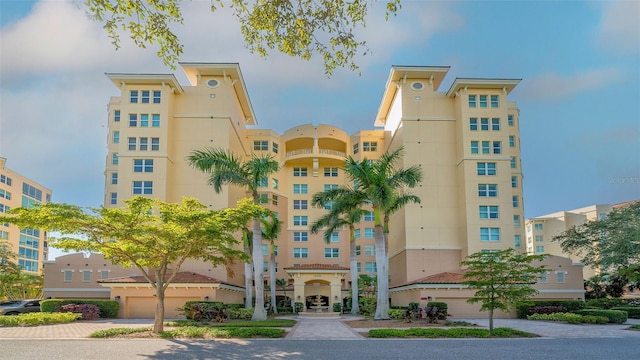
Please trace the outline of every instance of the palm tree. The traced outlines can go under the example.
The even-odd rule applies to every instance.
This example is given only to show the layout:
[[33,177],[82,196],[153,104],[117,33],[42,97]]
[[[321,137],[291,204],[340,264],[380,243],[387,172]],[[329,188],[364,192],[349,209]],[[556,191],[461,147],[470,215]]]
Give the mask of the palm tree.
[[[223,192],[223,185],[234,185],[243,187],[250,193],[254,203],[259,204],[258,189],[262,182],[270,175],[278,171],[279,167],[278,162],[269,154],[262,155],[252,154],[250,159],[244,162],[232,153],[222,149],[207,148],[202,150],[193,151],[187,158],[190,165],[210,175],[209,182],[217,193]],[[266,320],[267,313],[264,307],[264,294],[263,267],[264,261],[262,253],[262,234],[260,217],[253,219],[252,225],[253,263],[256,302],[252,320]]]
[[403,148],[401,147],[393,151],[383,154],[380,158],[373,161],[368,160],[356,161],[351,157],[347,158],[344,169],[349,177],[355,184],[355,190],[364,193],[367,200],[371,202],[374,214],[377,282],[378,287],[376,312],[374,316],[375,320],[389,319],[388,311],[389,307],[389,285],[388,252],[385,233],[388,233],[388,215],[410,202],[420,202],[419,198],[414,196],[401,194],[405,188],[413,188],[422,180],[422,170],[417,166],[413,166],[406,169],[396,169],[396,162],[402,155]]
[[[252,302],[253,298],[253,266],[252,262],[245,262],[244,266],[245,278],[245,308],[248,309],[253,306]],[[243,243],[243,247],[244,251],[250,259],[252,256],[252,233],[247,227],[243,227],[242,232]]]
[[359,310],[358,301],[358,281],[356,251],[355,224],[358,223],[367,211],[360,208],[365,202],[362,193],[357,192],[352,189],[344,187],[345,188],[332,189],[319,193],[314,194],[312,201],[312,205],[319,207],[325,207],[325,205],[331,205],[331,209],[313,224],[311,228],[312,233],[318,233],[320,229],[325,228],[324,233],[324,241],[330,243],[332,233],[343,226],[347,226],[349,230],[350,242],[350,264],[352,299],[351,314],[358,314]]
[[270,304],[272,310],[274,314],[277,314],[276,297],[276,288],[275,284],[276,280],[276,276],[275,241],[277,239],[282,227],[282,221],[278,220],[273,213],[269,219],[264,218],[261,220],[263,228],[262,238],[270,242],[269,247],[269,261],[268,265],[269,269],[269,279],[270,295],[271,299]]
[[[289,307],[288,306],[286,302],[287,298],[288,298],[286,292],[286,287],[288,286],[288,282],[286,279],[282,278],[283,279],[276,279],[275,286],[283,290],[283,292],[285,300],[285,307]],[[293,304],[290,304],[292,308],[293,308]]]

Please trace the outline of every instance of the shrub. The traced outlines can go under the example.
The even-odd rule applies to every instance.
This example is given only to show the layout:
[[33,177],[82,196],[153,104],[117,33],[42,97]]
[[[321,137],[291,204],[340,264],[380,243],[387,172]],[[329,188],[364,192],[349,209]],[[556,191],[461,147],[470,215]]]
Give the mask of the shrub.
[[601,298],[597,299],[592,299],[587,301],[586,304],[589,307],[593,307],[601,309],[610,309],[613,307],[617,307],[626,305],[625,301],[621,299],[611,298]]
[[222,314],[219,312],[227,308],[225,304],[221,302],[215,301],[210,302],[194,301],[187,301],[183,307],[179,309],[184,313],[186,318],[197,321],[208,320],[212,320],[216,319]]
[[490,332],[486,329],[462,328],[443,329],[441,328],[412,328],[410,329],[373,329],[369,331],[369,337],[374,338],[387,338],[391,337],[398,338],[412,337],[433,338],[476,338],[501,337],[532,337],[536,335],[508,328],[497,328]]
[[628,315],[628,318],[636,319],[640,319],[640,307],[636,306],[617,306],[619,307],[614,307],[609,310],[615,310],[626,311]]
[[240,309],[228,309],[227,312],[230,319],[246,320],[250,320],[252,318],[254,310],[253,308],[247,309],[242,308]]
[[531,307],[528,311],[532,314],[543,314],[562,313],[567,312],[567,309],[563,306],[559,306],[551,305],[549,306],[535,306]]
[[51,313],[35,312],[33,313],[29,313],[12,316],[0,316],[0,325],[5,326],[28,326],[52,324],[56,324],[69,323],[74,321],[81,317],[81,314],[73,313]]
[[539,320],[560,321],[567,322],[571,324],[578,324],[582,322],[583,316],[576,314],[572,313],[560,312],[550,313],[548,314],[544,313],[534,314],[527,316],[527,320]]
[[360,315],[369,316],[373,316],[375,313],[377,303],[377,299],[375,298],[359,298],[358,303],[359,301],[359,313]]
[[342,312],[342,304],[340,303],[334,303],[333,306],[333,312],[338,312],[338,313]]
[[516,305],[517,318],[526,319],[528,315],[532,315],[534,313],[529,311],[530,309],[537,306],[561,306],[565,308],[567,312],[575,312],[585,307],[585,302],[581,300],[530,300],[525,302],[521,302]]
[[110,329],[100,330],[95,332],[90,335],[91,338],[106,338],[135,333],[144,332],[148,332],[152,330],[151,328],[112,328]]
[[607,317],[609,323],[613,323],[622,324],[626,322],[628,318],[627,312],[618,310],[600,310],[585,309],[575,312],[578,314],[583,315],[587,315],[600,316]]
[[608,323],[609,319],[607,317],[601,316],[586,315],[582,316],[582,321],[583,323],[594,324],[604,324]]
[[268,328],[226,328],[204,327],[182,327],[169,331],[162,332],[158,335],[165,338],[178,337],[200,338],[204,338],[205,335],[216,338],[251,338],[255,337],[272,338],[279,338],[284,337],[285,333],[284,329]]
[[400,309],[389,309],[388,313],[390,318],[396,320],[401,320],[405,319],[405,314],[406,310]]
[[100,310],[97,305],[91,304],[65,304],[67,305],[62,305],[55,308],[54,312],[65,312],[76,313],[81,314],[81,320],[94,320],[100,317]]
[[295,311],[296,313],[303,312],[304,308],[304,303],[300,302],[295,302],[294,307],[295,305]]
[[445,302],[431,301],[429,303],[428,301],[428,306],[433,307],[437,307],[439,311],[442,311],[445,315],[448,314],[448,306]]
[[57,307],[64,305],[71,304],[92,304],[97,306],[100,310],[100,318],[117,318],[119,310],[119,302],[114,300],[101,300],[79,299],[48,299],[40,301],[41,312],[46,312],[53,313]]

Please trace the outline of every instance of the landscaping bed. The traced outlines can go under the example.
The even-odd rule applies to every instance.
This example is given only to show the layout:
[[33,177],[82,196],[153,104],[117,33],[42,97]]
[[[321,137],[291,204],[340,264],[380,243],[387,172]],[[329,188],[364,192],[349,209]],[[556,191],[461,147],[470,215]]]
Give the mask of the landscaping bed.
[[355,320],[343,321],[343,323],[352,328],[407,328],[430,327],[445,327],[476,326],[476,324],[459,321],[450,321],[440,320],[434,323],[430,323],[425,320],[415,320],[411,322],[407,322],[403,320],[382,320],[364,319],[362,320]]

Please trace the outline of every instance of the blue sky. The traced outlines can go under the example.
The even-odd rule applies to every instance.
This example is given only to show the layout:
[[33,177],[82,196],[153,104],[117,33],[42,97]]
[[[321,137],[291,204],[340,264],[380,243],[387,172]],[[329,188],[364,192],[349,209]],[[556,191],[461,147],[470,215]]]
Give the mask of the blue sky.
[[[525,217],[596,204],[615,203],[640,198],[640,1],[404,1],[398,16],[385,22],[383,5],[375,2],[367,19],[367,27],[358,31],[360,38],[367,41],[372,55],[358,58],[361,75],[340,69],[328,80],[318,59],[304,61],[275,53],[264,59],[245,50],[237,25],[226,7],[213,14],[208,11],[209,1],[196,0],[184,2],[185,25],[175,27],[186,48],[181,61],[214,62],[239,62],[260,127],[281,131],[305,123],[324,123],[339,126],[349,133],[371,128],[391,65],[419,65],[452,66],[440,89],[445,92],[456,77],[492,77],[524,79],[509,97],[520,106],[522,158],[525,178]],[[100,25],[91,21],[83,12],[80,4],[65,0],[33,1],[0,0],[0,156],[7,158],[7,166],[54,190],[54,201],[95,207],[102,205],[106,148],[106,103],[119,92],[106,77],[104,72],[174,73],[183,84],[187,82],[180,69],[171,70],[155,57],[155,49],[140,50],[123,38],[122,49],[115,51]]]

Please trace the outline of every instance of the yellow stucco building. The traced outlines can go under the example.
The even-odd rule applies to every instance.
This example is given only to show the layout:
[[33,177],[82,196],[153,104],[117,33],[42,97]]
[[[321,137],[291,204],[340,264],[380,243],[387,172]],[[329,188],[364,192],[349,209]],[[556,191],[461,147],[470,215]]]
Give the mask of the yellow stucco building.
[[[109,101],[108,150],[105,173],[105,207],[123,206],[123,201],[135,195],[149,196],[172,202],[187,196],[196,197],[214,210],[236,205],[236,201],[246,195],[244,189],[229,187],[218,195],[207,182],[207,176],[188,165],[186,158],[192,151],[208,147],[224,148],[244,157],[263,152],[271,153],[281,164],[280,171],[262,183],[260,200],[284,222],[277,244],[278,278],[288,278],[296,301],[308,302],[319,295],[327,306],[347,296],[350,282],[348,233],[346,229],[332,234],[330,243],[310,231],[311,224],[327,210],[311,207],[312,194],[343,184],[347,181],[341,169],[345,157],[375,159],[385,152],[403,146],[405,150],[400,167],[419,165],[423,170],[424,180],[413,191],[423,202],[406,206],[391,218],[389,243],[391,300],[394,306],[441,295],[426,295],[421,279],[444,273],[461,273],[459,262],[470,253],[514,247],[523,251],[524,226],[519,134],[519,109],[508,97],[520,79],[456,78],[447,91],[439,89],[450,67],[412,66],[392,66],[372,129],[349,134],[335,126],[306,124],[293,127],[281,134],[272,130],[259,128],[239,65],[226,63],[180,63],[190,84],[180,84],[173,74],[107,74],[121,93]],[[376,273],[373,218],[371,214],[356,226],[358,273]],[[239,267],[236,278],[227,278],[225,272],[217,272],[214,277],[225,283],[244,286],[243,271]]]
[[[48,251],[46,232],[38,229],[20,229],[17,225],[5,224],[0,224],[0,239],[7,241],[12,252],[18,255],[16,260],[19,266],[25,271],[32,274],[42,274],[43,261],[47,259]],[[21,207],[30,207],[36,204],[43,204],[51,201],[52,191],[46,187],[6,167],[6,158],[0,158],[0,212],[7,212],[11,209]]]

